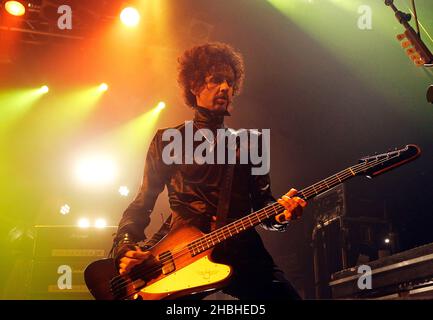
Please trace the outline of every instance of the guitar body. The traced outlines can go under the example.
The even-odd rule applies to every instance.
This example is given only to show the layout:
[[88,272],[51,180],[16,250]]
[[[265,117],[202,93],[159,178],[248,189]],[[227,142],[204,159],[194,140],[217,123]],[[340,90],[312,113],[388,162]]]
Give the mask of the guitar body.
[[[156,245],[149,250],[152,256],[151,262],[144,265],[136,266],[141,276],[134,276],[133,268],[131,278],[125,276],[119,277],[113,258],[95,261],[87,267],[84,273],[86,284],[93,296],[98,300],[133,299],[153,300],[172,299],[200,292],[219,289],[227,283],[232,272],[231,267],[227,265],[212,262],[210,256],[214,248],[212,248],[193,256],[186,248],[188,244],[205,235],[195,227],[184,227],[171,232]],[[109,283],[114,277],[117,284]],[[117,290],[120,286],[122,290]]]

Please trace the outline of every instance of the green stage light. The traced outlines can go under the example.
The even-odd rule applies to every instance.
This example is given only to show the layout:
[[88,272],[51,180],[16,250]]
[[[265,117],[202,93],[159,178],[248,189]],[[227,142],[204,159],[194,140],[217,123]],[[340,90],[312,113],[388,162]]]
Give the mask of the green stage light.
[[17,121],[28,112],[29,112],[32,106],[44,95],[44,91],[47,90],[42,87],[37,88],[25,89],[11,89],[0,91],[0,104],[1,108],[0,113],[1,113],[0,122],[0,132],[2,128],[3,129],[10,128]]

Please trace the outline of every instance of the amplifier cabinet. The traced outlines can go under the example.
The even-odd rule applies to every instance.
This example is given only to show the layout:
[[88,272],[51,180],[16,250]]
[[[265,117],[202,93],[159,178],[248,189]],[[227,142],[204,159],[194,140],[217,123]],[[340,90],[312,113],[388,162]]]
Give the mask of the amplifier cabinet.
[[[424,298],[433,299],[433,243],[385,257],[368,263],[340,271],[332,274],[330,284],[333,298],[344,299],[364,298],[371,299],[413,299]],[[370,287],[364,286],[366,277],[369,276]],[[368,269],[368,274],[364,272]]]
[[90,228],[81,228],[74,226],[35,226],[35,235],[33,251],[30,266],[30,274],[28,286],[28,299],[93,299],[87,288],[84,281],[84,271],[88,264],[96,260],[106,258],[111,248],[113,236],[118,227]]

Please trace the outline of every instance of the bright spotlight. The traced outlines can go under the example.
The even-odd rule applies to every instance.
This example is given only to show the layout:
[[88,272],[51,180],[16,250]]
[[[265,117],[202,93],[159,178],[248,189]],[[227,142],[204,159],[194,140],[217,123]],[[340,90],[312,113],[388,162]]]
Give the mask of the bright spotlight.
[[92,185],[100,185],[109,183],[113,181],[115,177],[116,173],[116,166],[113,160],[105,156],[100,156],[95,155],[82,158],[77,162],[76,167],[76,173],[78,180],[82,183]]
[[21,16],[25,14],[25,6],[21,3],[17,1],[7,1],[5,4],[5,8],[8,13],[14,16]]
[[78,224],[77,222],[78,227],[83,228],[87,228],[91,225],[90,224],[89,220],[85,218],[81,218],[80,220],[79,218]]
[[162,101],[158,103],[157,108],[156,106],[157,111],[160,111],[166,107],[166,106],[165,102],[162,102]]
[[42,94],[45,93],[49,92],[49,87],[47,85],[43,85],[45,86],[40,87],[38,91]]
[[128,187],[124,186],[121,186],[118,191],[119,191],[120,195],[125,197],[128,196],[129,192],[129,191]]
[[387,244],[391,243],[390,242],[390,240],[391,239],[388,238],[384,239],[384,242]]
[[70,211],[70,206],[66,204],[64,204],[60,209],[60,213],[63,215],[65,215],[69,213]]
[[99,85],[98,90],[101,92],[107,91],[108,89],[108,85],[105,83],[103,83]]
[[121,11],[120,18],[123,24],[129,27],[133,27],[137,25],[138,25],[140,19],[140,15],[137,9],[136,9],[132,7],[126,7]]
[[97,219],[95,222],[95,227],[98,228],[102,228],[106,227],[107,224],[105,219]]

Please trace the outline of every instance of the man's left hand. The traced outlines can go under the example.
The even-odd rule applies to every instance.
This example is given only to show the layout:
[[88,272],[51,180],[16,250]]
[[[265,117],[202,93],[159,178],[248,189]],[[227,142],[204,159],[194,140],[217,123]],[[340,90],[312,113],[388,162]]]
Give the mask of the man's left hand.
[[297,194],[297,190],[292,188],[289,192],[276,201],[286,208],[283,213],[279,214],[275,217],[276,221],[282,224],[285,224],[292,220],[297,219],[302,215],[303,209],[307,203],[304,199],[294,196]]

